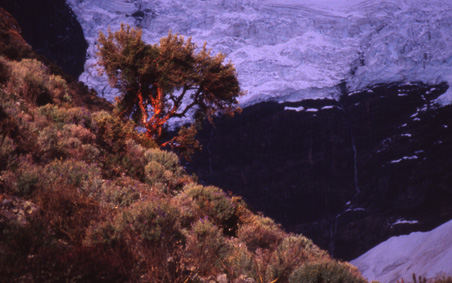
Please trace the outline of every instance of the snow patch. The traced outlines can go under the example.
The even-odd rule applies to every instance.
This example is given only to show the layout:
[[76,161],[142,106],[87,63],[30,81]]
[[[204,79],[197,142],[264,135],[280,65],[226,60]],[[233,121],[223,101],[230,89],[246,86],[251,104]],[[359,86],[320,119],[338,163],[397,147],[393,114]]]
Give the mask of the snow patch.
[[287,106],[283,109],[286,110],[299,112],[304,110],[304,107],[303,106],[297,107],[289,107]]
[[329,105],[322,107],[321,110],[325,110],[330,109],[339,108],[337,106],[333,105]]
[[425,93],[428,95],[432,93],[432,92],[436,90],[436,88],[432,88]]
[[452,276],[452,236],[452,220],[429,232],[417,232],[401,236],[393,237],[375,247],[356,259],[350,262],[357,267],[368,281],[377,280],[381,282],[395,282],[403,277],[406,281],[411,279],[413,273],[428,278],[432,278],[444,275],[447,276]]
[[345,212],[352,212],[361,211],[365,211],[365,209],[363,208],[348,208],[350,209],[346,209]]
[[395,222],[391,224],[391,228],[393,225],[406,224],[416,224],[419,222],[416,220],[407,220],[400,218],[395,221]]
[[396,160],[393,160],[389,163],[394,164],[398,163],[404,160],[414,160],[418,159],[418,156],[414,155],[415,156],[405,156],[400,159]]

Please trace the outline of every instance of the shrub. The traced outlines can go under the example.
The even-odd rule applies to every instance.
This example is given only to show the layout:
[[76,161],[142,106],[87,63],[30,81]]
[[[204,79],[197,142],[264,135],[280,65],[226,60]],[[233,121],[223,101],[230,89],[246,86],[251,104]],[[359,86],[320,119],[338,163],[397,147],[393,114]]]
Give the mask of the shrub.
[[81,146],[81,159],[89,163],[94,163],[97,161],[100,154],[100,150],[95,146],[90,144],[85,144]]
[[64,125],[68,124],[72,124],[79,125],[86,128],[90,128],[92,123],[91,120],[91,114],[86,109],[77,107],[73,108],[67,108],[69,109],[59,107],[55,105],[50,104],[43,106],[38,108],[38,114],[47,118],[56,124],[56,128],[61,129]]
[[291,274],[289,278],[289,282],[298,283],[298,282],[315,283],[333,282],[344,283],[363,283],[367,281],[361,276],[359,272],[356,268],[349,264],[330,261],[328,262],[321,262],[307,263],[298,268]]
[[250,251],[255,251],[257,248],[268,249],[272,247],[275,248],[278,244],[284,235],[281,229],[272,219],[255,215],[252,215],[238,230],[238,238],[245,243]]
[[178,190],[183,186],[185,182],[189,181],[184,174],[183,168],[180,166],[178,157],[174,153],[156,149],[147,149],[144,154],[144,159],[146,163],[144,170],[145,182],[158,188],[166,193],[179,191]]
[[173,175],[178,176],[179,176],[183,174],[183,170],[181,166],[180,167],[179,159],[176,154],[166,151],[158,149],[148,149],[144,154],[145,161],[148,163],[149,162],[154,161],[158,163],[164,167],[164,169],[170,171]]
[[16,158],[17,157],[15,153],[15,151],[17,147],[14,142],[11,138],[5,135],[0,135],[0,170],[2,170],[8,168]]
[[220,230],[207,219],[200,219],[193,224],[191,228],[186,234],[187,241],[186,248],[186,258],[190,259],[191,268],[197,271],[198,274],[202,276],[215,274],[221,270],[223,262],[227,253],[227,246]]
[[38,184],[39,176],[34,172],[26,171],[19,173],[17,180],[17,186],[15,192],[17,195],[22,196],[29,196],[33,193],[36,188]]
[[40,257],[30,257],[30,255],[36,255],[37,251],[50,249],[49,240],[49,236],[38,221],[34,221],[28,225],[21,225],[16,222],[3,222],[0,226],[0,274],[2,282],[19,282],[21,277],[23,281],[33,281],[29,279],[31,267],[35,261],[39,261]]
[[[230,281],[235,280],[232,282],[257,282],[250,278],[257,278],[257,274],[255,268],[256,265],[254,255],[246,247],[243,243],[236,238],[231,238],[226,241],[228,248],[228,252],[225,258],[225,270],[227,274]],[[246,281],[246,277],[252,281]]]
[[[165,183],[167,183],[167,181],[171,181],[171,172],[166,170],[164,166],[163,166],[159,163],[155,161],[150,161],[145,167],[144,169],[145,173],[145,180],[148,184],[160,187],[163,192],[166,188]],[[168,172],[167,176],[165,176],[166,171],[167,172]]]
[[122,163],[124,167],[127,171],[129,175],[139,180],[144,181],[145,162],[144,155],[146,149],[144,148],[133,140],[130,139],[125,142],[126,148],[126,154],[123,159]]
[[50,75],[48,79],[47,86],[48,91],[49,91],[55,101],[61,104],[64,103],[68,103],[72,101],[72,98],[69,92],[69,89],[66,80],[64,80],[61,76],[57,75]]
[[101,111],[93,114],[92,117],[92,123],[91,128],[93,132],[96,136],[96,140],[97,144],[113,153],[121,152],[125,149],[125,145],[126,141],[132,138],[134,134],[134,125],[131,121],[126,122],[121,119],[118,115],[112,115],[105,111]]
[[84,161],[68,160],[56,160],[45,166],[42,178],[43,186],[52,186],[55,182],[63,185],[70,186],[78,190],[82,193],[96,198],[100,197],[102,183],[101,170],[94,164],[88,164]]
[[62,158],[70,156],[76,159],[82,159],[86,156],[88,160],[92,160],[99,155],[99,151],[95,146],[87,147],[82,145],[94,142],[95,136],[87,129],[81,125],[71,124],[65,124],[61,127],[54,127],[54,123],[43,128],[38,132],[37,143],[40,149],[41,156],[47,159],[52,160],[58,158]]
[[111,205],[114,209],[128,207],[134,203],[141,199],[142,195],[140,188],[143,184],[137,181],[127,177],[122,177],[113,181],[107,180],[102,184],[102,188],[104,201]]
[[[310,240],[300,235],[290,235],[283,238],[283,239],[278,246],[273,256],[268,269],[267,270],[267,277],[269,278],[278,279],[278,281],[287,282],[289,276],[296,267],[305,262],[323,259],[328,259],[326,253],[316,248]],[[336,280],[331,282],[337,282]]]
[[7,170],[1,172],[0,178],[4,183],[8,192],[23,197],[30,197],[40,185],[40,178],[42,175],[42,168],[38,166],[32,164],[24,158],[20,158],[18,161],[21,167],[16,170]]
[[67,124],[63,126],[58,144],[58,146],[64,156],[70,156],[76,159],[81,160],[85,160],[89,162],[95,162],[97,157],[99,156],[100,152],[95,145],[89,144],[94,142],[95,136],[89,130],[84,127],[80,125],[72,124]]
[[3,135],[7,135],[11,137],[16,137],[19,133],[17,122],[12,116],[11,114],[15,114],[17,106],[13,103],[5,93],[0,89],[0,130]]
[[[134,267],[140,269],[139,274],[146,274],[140,280],[155,282],[177,282],[176,278],[180,277],[183,270],[184,270],[181,264],[180,255],[184,245],[185,239],[180,227],[178,210],[166,201],[162,199],[159,201],[145,201],[137,203],[128,208],[121,214],[116,217],[111,229],[108,232],[104,227],[103,231],[108,233],[109,239],[103,241],[115,244],[117,246],[123,246],[134,259]],[[131,280],[136,282],[139,278]]]
[[66,81],[60,76],[51,74],[46,66],[37,60],[35,59],[24,59],[19,62],[10,61],[9,65],[11,72],[10,78],[7,84],[7,88],[8,92],[19,96],[36,105],[40,106],[55,102],[61,104],[72,101]]
[[56,158],[60,158],[64,156],[64,151],[60,142],[61,136],[61,132],[57,131],[54,127],[48,126],[50,127],[46,127],[39,132],[37,139],[37,143],[40,149],[42,157],[52,160]]
[[80,125],[74,124],[70,123],[72,124],[67,124],[63,126],[63,130],[64,136],[69,137],[77,138],[81,142],[84,144],[91,143],[93,143],[95,139],[95,135],[88,129]]
[[48,185],[36,195],[37,203],[41,208],[40,216],[42,223],[47,223],[50,229],[55,232],[57,238],[64,239],[71,242],[72,244],[80,242],[84,237],[85,230],[91,221],[95,221],[98,208],[98,204],[92,198],[81,192],[75,187],[66,183],[63,180],[59,179]]
[[45,66],[40,62],[34,59],[24,59],[19,62],[10,61],[11,73],[11,78],[7,85],[8,92],[12,93],[24,98],[30,102],[39,105],[44,105],[53,101],[48,87],[49,73],[46,66]]
[[183,216],[183,222],[185,225],[192,222],[196,219],[202,218],[208,216],[210,221],[223,230],[223,233],[227,235],[235,235],[238,224],[238,218],[236,214],[237,211],[235,206],[231,199],[220,189],[212,186],[206,187],[195,184],[189,184],[184,189],[174,200],[182,210]]
[[174,247],[183,237],[182,233],[181,233],[178,220],[179,216],[178,210],[163,201],[161,202],[140,202],[130,208],[123,216],[121,228],[128,233],[135,236],[138,241],[144,244],[157,247]]
[[0,56],[0,86],[6,83],[8,80],[10,76],[10,67],[9,67],[7,59],[2,56]]

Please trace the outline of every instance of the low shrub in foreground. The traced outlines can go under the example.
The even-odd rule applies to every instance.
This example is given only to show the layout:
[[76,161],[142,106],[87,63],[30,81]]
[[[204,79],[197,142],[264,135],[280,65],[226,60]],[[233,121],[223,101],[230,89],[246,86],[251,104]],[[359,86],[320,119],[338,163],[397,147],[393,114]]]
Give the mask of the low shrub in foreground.
[[186,232],[187,243],[185,252],[185,256],[190,259],[190,268],[196,271],[196,273],[202,276],[206,276],[210,274],[216,274],[223,270],[222,265],[227,254],[228,249],[221,231],[207,219],[200,219],[193,224],[190,230]]
[[180,194],[175,197],[175,202],[185,208],[182,213],[183,221],[190,223],[197,219],[207,216],[210,221],[222,230],[225,235],[235,235],[239,224],[239,218],[237,214],[238,210],[236,205],[231,198],[226,195],[221,189],[211,186],[206,187],[196,184],[188,184]]
[[324,283],[328,282],[347,283],[365,283],[366,281],[360,274],[358,270],[353,266],[347,263],[342,263],[330,261],[330,262],[311,263],[307,263],[298,268],[290,275],[289,282],[292,283],[306,282],[307,283]]

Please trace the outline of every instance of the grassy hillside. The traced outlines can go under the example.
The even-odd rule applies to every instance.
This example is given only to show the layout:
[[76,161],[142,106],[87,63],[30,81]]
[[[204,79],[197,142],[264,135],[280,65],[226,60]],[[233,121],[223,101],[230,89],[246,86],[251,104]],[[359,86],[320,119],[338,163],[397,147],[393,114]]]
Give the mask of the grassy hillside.
[[250,211],[240,197],[229,195],[215,187],[206,187],[197,183],[195,178],[186,174],[175,154],[156,148],[137,132],[133,123],[118,118],[113,107],[92,94],[83,86],[64,77],[56,68],[41,62],[20,36],[17,23],[1,10],[0,75],[0,281],[7,282],[229,282],[365,282],[356,269],[347,263],[337,262],[305,237],[286,233],[270,219]]

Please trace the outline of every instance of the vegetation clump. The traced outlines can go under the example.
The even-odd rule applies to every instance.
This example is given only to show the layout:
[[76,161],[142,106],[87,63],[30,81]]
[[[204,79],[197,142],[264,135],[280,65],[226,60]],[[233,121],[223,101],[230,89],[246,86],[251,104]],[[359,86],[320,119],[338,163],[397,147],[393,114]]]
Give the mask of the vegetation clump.
[[[146,129],[147,136],[162,146],[170,144],[179,148],[188,155],[192,153],[192,149],[200,146],[195,139],[196,129],[200,121],[206,119],[212,122],[213,117],[218,114],[232,115],[240,110],[237,99],[242,93],[239,86],[235,69],[231,63],[224,63],[224,54],[211,55],[205,44],[197,53],[195,44],[181,36],[170,33],[165,37],[161,39],[159,44],[151,45],[144,43],[141,38],[142,34],[141,30],[122,25],[118,32],[109,31],[107,36],[101,32],[98,39],[99,63],[101,70],[107,74],[110,84],[119,90],[120,94],[117,98],[117,103],[121,116],[132,118],[136,124]],[[178,136],[164,142],[164,130],[169,119],[189,117],[195,120],[191,127],[181,129]]]
[[[332,274],[338,270],[341,277],[361,282],[363,278],[355,271],[338,263],[303,236],[288,234],[271,220],[250,211],[240,197],[228,195],[219,188],[197,184],[184,170],[175,154],[160,150],[155,143],[150,143],[135,129],[137,125],[105,107],[96,109],[82,104],[78,93],[82,90],[72,88],[64,78],[54,74],[40,61],[33,59],[11,58],[0,56],[0,70],[4,79],[0,86],[0,282],[207,282],[211,280],[225,282],[287,282],[311,274],[311,265],[315,262]],[[180,37],[171,35],[162,45],[169,44],[166,48],[177,47],[188,63],[197,65],[202,76],[189,78],[199,84],[194,94],[205,95],[216,89],[202,78],[229,73],[229,84],[216,94],[234,105],[238,89],[230,66],[221,64],[223,57],[210,57],[205,49],[198,55],[191,54],[192,46],[182,41]],[[146,77],[147,89],[142,88],[143,97],[149,104],[161,90],[167,95],[185,89],[177,77],[192,76],[191,69],[180,63],[176,73],[166,73],[164,80]],[[160,55],[170,50],[142,45],[144,53],[159,61],[159,72],[163,72],[172,61],[161,60]],[[122,94],[124,101],[135,101],[134,108],[127,104],[119,107],[130,114],[144,117],[136,100],[138,86],[133,84],[135,92]],[[229,110],[227,105],[204,98],[199,107],[215,104],[216,109]],[[138,31],[124,30],[130,35]],[[336,278],[327,274],[323,278]],[[142,44],[138,40],[130,44]]]

